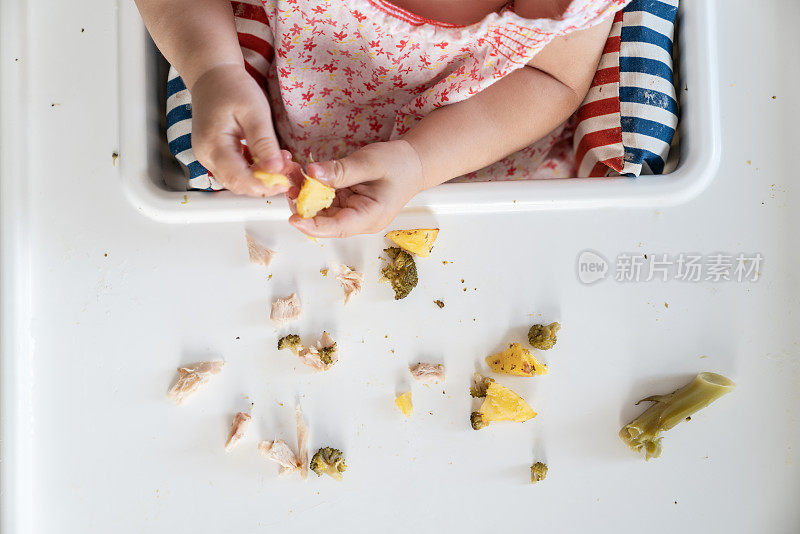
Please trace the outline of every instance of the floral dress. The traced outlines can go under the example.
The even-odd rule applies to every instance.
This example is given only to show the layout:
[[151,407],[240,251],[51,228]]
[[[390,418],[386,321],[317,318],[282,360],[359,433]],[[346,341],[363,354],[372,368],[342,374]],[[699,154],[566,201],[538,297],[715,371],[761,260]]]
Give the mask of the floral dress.
[[[574,0],[559,19],[524,19],[515,13],[512,4],[472,25],[462,26],[423,18],[382,0],[242,0],[232,2],[240,41],[249,73],[266,87],[275,118],[276,130],[284,146],[303,160],[311,155],[317,160],[340,158],[366,144],[399,138],[432,110],[469,98],[531,61],[534,56],[554,38],[601,23],[625,6],[629,0]],[[507,180],[568,176],[573,172],[568,125],[562,125],[538,142],[460,180]]]

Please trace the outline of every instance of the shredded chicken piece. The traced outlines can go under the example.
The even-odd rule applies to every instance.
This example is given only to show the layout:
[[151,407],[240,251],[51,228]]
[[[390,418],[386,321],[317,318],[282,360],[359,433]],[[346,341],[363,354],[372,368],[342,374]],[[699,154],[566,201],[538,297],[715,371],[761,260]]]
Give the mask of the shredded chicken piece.
[[179,377],[168,392],[168,397],[172,399],[178,404],[182,404],[184,400],[196,391],[203,385],[210,380],[211,377],[219,373],[224,365],[224,361],[220,360],[212,361],[198,362],[182,367],[178,368]]
[[413,378],[418,381],[423,383],[434,384],[444,380],[444,364],[419,363],[409,366],[409,370]]
[[338,352],[336,343],[326,331],[323,331],[322,335],[319,341],[302,349],[298,355],[304,363],[318,372],[330,369],[338,360]]
[[246,234],[246,240],[248,249],[249,257],[251,263],[260,264],[264,266],[269,266],[275,251],[265,247],[259,243],[252,237],[248,234]]
[[298,452],[297,463],[301,473],[301,477],[305,480],[308,476],[309,464],[308,443],[309,439],[309,429],[304,419],[301,406],[297,403],[295,414],[297,429]]
[[301,303],[296,293],[292,293],[288,298],[277,298],[272,304],[271,313],[270,317],[273,323],[277,326],[281,326],[299,317],[302,311]]
[[345,296],[345,305],[349,302],[351,296],[360,292],[363,284],[364,277],[363,273],[356,271],[345,265],[336,265],[335,268],[337,273],[336,278],[342,286]]
[[244,435],[249,425],[251,419],[250,415],[243,412],[237,412],[234,417],[225,446],[225,451],[230,452],[238,443]]
[[272,441],[263,441],[258,444],[258,453],[277,463],[284,469],[288,471],[296,470],[299,466],[297,457],[285,441],[281,440],[276,440]]

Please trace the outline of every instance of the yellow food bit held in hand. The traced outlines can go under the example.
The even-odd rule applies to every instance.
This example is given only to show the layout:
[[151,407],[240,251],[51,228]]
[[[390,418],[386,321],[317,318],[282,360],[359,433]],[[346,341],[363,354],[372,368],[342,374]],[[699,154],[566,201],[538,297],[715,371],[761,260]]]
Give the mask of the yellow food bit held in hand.
[[511,390],[494,382],[490,382],[486,390],[486,397],[479,410],[471,414],[471,422],[473,429],[477,430],[486,426],[492,422],[503,421],[525,422],[537,415],[524,399]]
[[330,206],[334,200],[335,194],[335,189],[326,185],[315,179],[305,175],[305,179],[298,195],[296,203],[298,213],[302,218],[306,219],[314,217],[318,212]]
[[398,396],[395,400],[395,403],[399,410],[408,418],[410,418],[413,412],[413,407],[411,395],[411,391],[408,391]]
[[531,483],[533,484],[546,478],[548,469],[547,465],[541,462],[535,462],[531,467]]
[[430,254],[440,229],[412,229],[410,230],[399,230],[388,232],[385,236],[403,249],[422,257],[426,257]]
[[506,374],[518,376],[531,377],[548,373],[547,366],[538,361],[536,357],[528,350],[518,343],[513,343],[505,351],[494,354],[486,358],[486,362],[495,373]]
[[266,187],[281,186],[289,187],[290,183],[288,177],[279,173],[269,173],[259,170],[253,170],[253,176],[261,181]]

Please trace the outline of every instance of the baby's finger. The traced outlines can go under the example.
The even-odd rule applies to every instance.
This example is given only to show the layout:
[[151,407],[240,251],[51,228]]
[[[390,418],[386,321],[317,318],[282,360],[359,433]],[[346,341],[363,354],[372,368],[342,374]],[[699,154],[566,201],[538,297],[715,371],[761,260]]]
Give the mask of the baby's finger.
[[385,170],[363,151],[359,150],[344,158],[337,160],[309,164],[308,169],[309,175],[337,189],[351,186],[356,184],[381,178]]
[[269,196],[279,192],[283,189],[279,187],[268,187],[252,176],[252,169],[242,155],[238,146],[234,147],[229,143],[220,142],[209,156],[207,165],[220,183],[227,189],[236,194],[255,196]]
[[290,217],[289,222],[294,226],[304,233],[312,237],[329,238],[342,238],[365,233],[371,233],[371,220],[363,215],[366,215],[350,208],[345,208],[337,211],[332,216],[318,216],[308,219],[302,219],[299,215],[295,214]]
[[264,109],[254,110],[246,114],[240,119],[243,132],[251,153],[258,162],[257,167],[269,173],[282,173],[287,161],[279,146],[272,122],[268,106]]

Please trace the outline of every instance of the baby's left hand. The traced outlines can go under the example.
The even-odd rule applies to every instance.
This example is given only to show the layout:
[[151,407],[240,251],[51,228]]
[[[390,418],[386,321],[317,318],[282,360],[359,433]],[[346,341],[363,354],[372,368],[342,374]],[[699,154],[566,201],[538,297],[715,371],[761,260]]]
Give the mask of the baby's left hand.
[[[307,171],[309,175],[337,189],[333,204],[313,218],[303,219],[297,214],[291,215],[289,222],[303,232],[314,237],[346,237],[359,234],[379,232],[389,224],[412,197],[423,189],[423,175],[421,163],[416,150],[404,139],[371,144],[359,149],[343,159],[309,164]],[[295,186],[287,194],[291,199],[296,198],[298,190]]]

